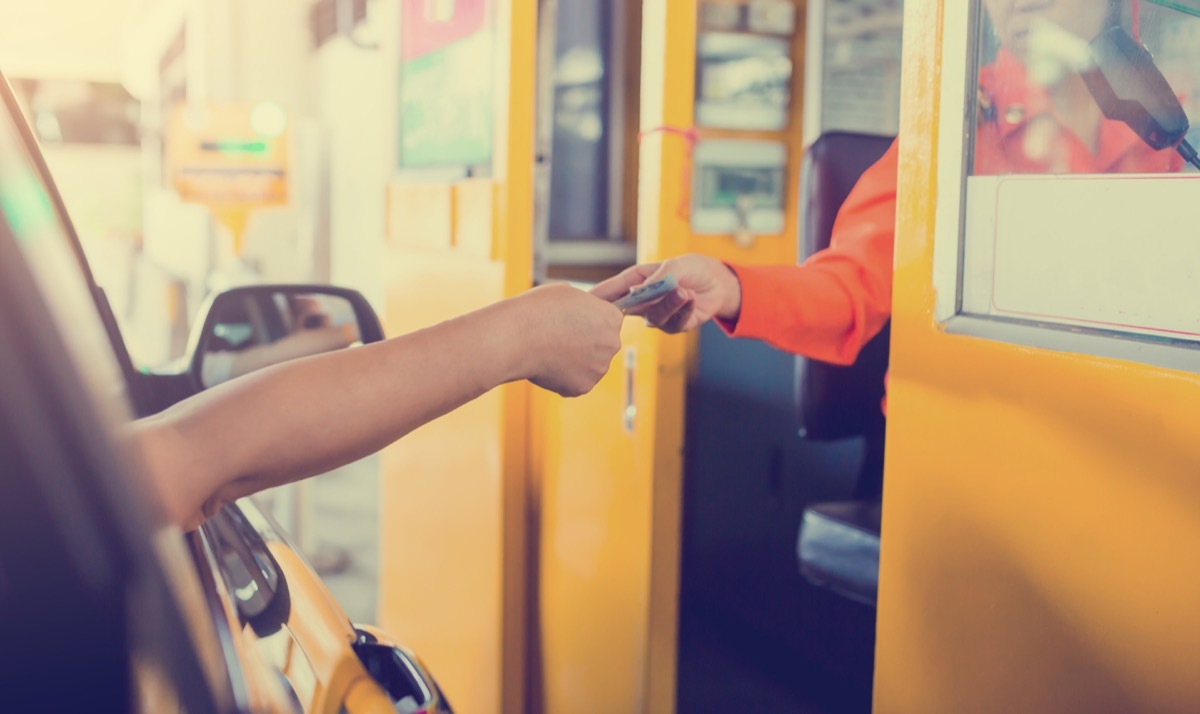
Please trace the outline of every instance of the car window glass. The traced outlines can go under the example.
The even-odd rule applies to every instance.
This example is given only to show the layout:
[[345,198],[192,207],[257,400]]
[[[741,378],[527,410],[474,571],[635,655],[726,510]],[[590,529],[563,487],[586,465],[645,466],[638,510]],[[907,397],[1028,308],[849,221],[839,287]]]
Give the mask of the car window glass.
[[94,394],[99,395],[108,408],[127,413],[126,384],[91,293],[88,280],[69,233],[54,204],[53,196],[15,123],[16,118],[11,107],[0,118],[0,212],[15,236],[66,343],[72,359]]
[[[20,115],[0,76],[0,220],[15,239],[38,289],[27,299],[46,303],[50,325],[22,325],[23,329],[56,331],[76,372],[82,376],[87,394],[79,396],[80,401],[104,405],[107,426],[125,425],[130,417],[127,379],[122,370],[117,349],[106,332],[87,267],[54,190],[39,163],[36,145],[22,132]],[[150,540],[153,564],[145,563],[163,576],[161,582],[145,571],[128,582],[132,625],[128,634],[134,689],[142,711],[175,711],[180,699],[176,686],[204,687],[219,697],[233,697],[232,677],[242,678],[240,654],[218,642],[212,628],[228,615],[219,592],[201,589],[196,557],[187,550],[177,528],[163,526],[143,535]],[[176,678],[188,670],[184,663],[193,656],[198,660],[204,683]],[[178,617],[177,606],[188,633],[155,631],[153,626]],[[136,472],[124,468],[122,475],[138,488]],[[15,314],[45,314],[41,311],[14,310]],[[129,493],[123,486],[115,490],[118,499]],[[117,484],[96,480],[102,488],[114,488]],[[95,471],[104,471],[108,465],[94,463]],[[193,650],[179,655],[180,648]]]

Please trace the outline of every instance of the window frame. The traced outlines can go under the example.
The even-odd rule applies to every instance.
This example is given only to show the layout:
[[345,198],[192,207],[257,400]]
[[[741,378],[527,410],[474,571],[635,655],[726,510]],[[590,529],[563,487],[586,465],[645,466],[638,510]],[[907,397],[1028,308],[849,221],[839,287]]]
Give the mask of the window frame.
[[1000,316],[984,316],[964,312],[963,301],[965,267],[967,181],[973,151],[975,104],[978,79],[977,59],[980,41],[979,19],[983,9],[981,0],[943,4],[941,80],[938,98],[937,160],[936,169],[937,182],[932,283],[935,291],[934,318],[948,334],[968,336],[1041,349],[1137,362],[1152,366],[1195,373],[1200,371],[1200,342],[1164,338],[1155,336]]

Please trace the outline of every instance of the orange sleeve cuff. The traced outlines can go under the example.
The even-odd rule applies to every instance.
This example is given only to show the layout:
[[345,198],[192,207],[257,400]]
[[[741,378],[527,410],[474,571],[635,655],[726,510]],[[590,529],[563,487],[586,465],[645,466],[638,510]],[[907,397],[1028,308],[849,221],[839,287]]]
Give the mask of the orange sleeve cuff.
[[742,266],[726,263],[727,267],[733,272],[738,279],[741,290],[740,312],[737,320],[718,319],[717,323],[729,336],[738,338],[767,339],[779,331],[779,322],[768,308],[771,300],[769,282],[761,267],[753,266]]

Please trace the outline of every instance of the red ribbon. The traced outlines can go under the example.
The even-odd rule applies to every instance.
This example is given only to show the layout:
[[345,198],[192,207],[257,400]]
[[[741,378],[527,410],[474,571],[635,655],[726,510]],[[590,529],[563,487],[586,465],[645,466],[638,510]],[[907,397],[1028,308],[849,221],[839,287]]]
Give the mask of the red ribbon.
[[668,126],[658,126],[638,133],[639,145],[645,136],[657,133],[661,133],[681,137],[686,141],[685,159],[683,163],[681,181],[680,202],[677,208],[677,214],[681,219],[690,220],[690,195],[692,164],[694,148],[699,138],[699,132],[694,128],[683,128]]

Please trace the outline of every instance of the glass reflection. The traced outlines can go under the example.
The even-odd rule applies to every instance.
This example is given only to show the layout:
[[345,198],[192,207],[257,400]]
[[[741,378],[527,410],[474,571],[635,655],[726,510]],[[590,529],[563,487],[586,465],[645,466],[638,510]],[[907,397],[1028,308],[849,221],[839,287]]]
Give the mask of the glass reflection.
[[973,172],[977,175],[1016,174],[1169,173],[1181,171],[1187,164],[1175,149],[1153,150],[1125,123],[1106,118],[1082,76],[1093,66],[1093,41],[1110,27],[1119,26],[1148,49],[1192,120],[1197,115],[1200,85],[1196,59],[1200,51],[1200,21],[1193,13],[1138,0],[983,0],[978,62],[979,66]]
[[697,94],[696,121],[701,126],[746,129],[782,129],[787,123],[786,111],[789,103],[792,68],[788,42],[784,39],[743,33],[705,32],[698,36]]
[[552,140],[549,232],[554,240],[583,240],[607,237],[610,231],[608,211],[610,134],[608,121],[611,75],[611,10],[606,3],[572,1],[559,3],[556,18],[554,82],[554,123]]
[[250,372],[285,361],[348,347],[360,341],[359,325],[352,305],[344,298],[325,294],[248,292],[221,296],[213,308],[216,317],[201,342],[201,382],[206,387],[211,387]]

